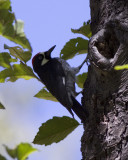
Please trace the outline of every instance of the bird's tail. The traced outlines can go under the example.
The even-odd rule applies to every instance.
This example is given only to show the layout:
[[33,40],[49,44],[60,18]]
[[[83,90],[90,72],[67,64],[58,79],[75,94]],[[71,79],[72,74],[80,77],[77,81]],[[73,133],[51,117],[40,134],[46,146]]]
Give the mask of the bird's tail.
[[75,113],[82,121],[83,123],[85,121],[88,116],[88,112],[84,110],[79,102],[72,96],[71,97],[71,98],[73,102],[73,104],[72,109]]

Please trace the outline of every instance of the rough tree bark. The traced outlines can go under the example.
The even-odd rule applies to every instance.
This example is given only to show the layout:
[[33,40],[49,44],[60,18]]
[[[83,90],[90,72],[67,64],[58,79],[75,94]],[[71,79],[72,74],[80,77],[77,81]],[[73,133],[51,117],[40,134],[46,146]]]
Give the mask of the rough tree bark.
[[128,0],[90,0],[91,14],[91,29],[93,35],[89,43],[89,55],[90,65],[88,71],[88,77],[84,85],[83,96],[82,101],[83,107],[87,109],[89,113],[89,116],[86,121],[84,125],[85,130],[83,136],[81,140],[82,143],[81,148],[83,160],[128,160],[128,70],[124,70],[116,71],[112,68],[116,65],[128,64]]

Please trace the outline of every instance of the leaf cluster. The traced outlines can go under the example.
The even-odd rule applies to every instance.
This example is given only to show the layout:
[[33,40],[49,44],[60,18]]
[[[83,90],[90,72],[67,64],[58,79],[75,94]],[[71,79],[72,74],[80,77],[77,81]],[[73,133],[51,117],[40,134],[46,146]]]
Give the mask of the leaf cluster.
[[30,44],[24,33],[23,26],[24,28],[24,24],[23,21],[19,20],[16,20],[15,15],[12,11],[11,4],[10,0],[0,0],[0,35],[1,35],[6,38],[20,45],[24,48],[28,48],[31,52],[32,49]]
[[[0,53],[0,64],[1,68],[0,73],[0,83],[4,83],[8,81],[14,82],[20,78],[27,80],[32,79],[30,78],[35,78],[40,81],[40,79],[34,74],[33,69],[26,63],[31,59],[32,53],[31,55],[32,48],[29,41],[26,37],[24,30],[24,23],[20,20],[16,20],[15,15],[12,11],[11,6],[10,0],[0,0],[0,35],[16,43],[18,46],[12,47],[5,45],[6,52]],[[76,127],[80,125],[76,120],[65,116],[63,117],[54,117],[46,122],[42,124],[33,142],[34,144],[49,145],[55,142],[57,143],[62,140],[73,131]],[[78,29],[71,29],[71,32],[84,35],[86,38],[79,37],[69,40],[64,46],[60,53],[60,57],[66,60],[74,57],[74,56],[87,53],[88,49],[88,40],[91,36],[90,24],[88,22],[83,24],[83,26]],[[9,149],[6,145],[5,148],[7,152],[12,158],[16,158],[19,160],[25,160],[31,152],[36,151],[30,144],[25,143],[21,143],[14,149]],[[48,92],[45,87],[39,91],[34,97],[48,100],[57,101],[55,97],[52,96],[52,94]],[[84,73],[77,76],[77,85],[82,89],[84,81],[87,77],[87,73]],[[4,109],[3,105],[0,101],[0,109]],[[1,154],[0,159],[6,160]]]

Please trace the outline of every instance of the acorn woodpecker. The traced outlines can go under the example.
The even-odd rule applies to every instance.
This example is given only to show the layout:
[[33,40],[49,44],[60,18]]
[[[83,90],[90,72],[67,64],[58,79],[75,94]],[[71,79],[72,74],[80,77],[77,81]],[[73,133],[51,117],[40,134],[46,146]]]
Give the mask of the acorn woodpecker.
[[75,98],[77,94],[75,90],[76,75],[79,71],[85,62],[85,61],[78,67],[74,68],[69,65],[66,61],[60,58],[51,58],[51,53],[55,47],[54,45],[52,48],[45,52],[41,52],[35,55],[32,60],[32,63],[34,71],[37,73],[42,82],[56,99],[70,112],[74,119],[74,115],[72,111],[73,110],[79,118],[83,121],[86,119],[87,113],[82,107],[81,105]]

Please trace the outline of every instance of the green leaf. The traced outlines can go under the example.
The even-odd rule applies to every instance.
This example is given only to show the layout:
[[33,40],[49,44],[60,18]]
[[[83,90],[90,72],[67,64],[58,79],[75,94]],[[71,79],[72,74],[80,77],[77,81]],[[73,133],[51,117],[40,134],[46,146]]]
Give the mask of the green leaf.
[[[14,14],[11,10],[10,1],[8,0],[0,0],[0,35],[1,35],[6,38],[20,45],[24,48],[26,48],[30,50],[31,51],[32,49],[30,44],[24,33],[23,27],[24,27],[23,21],[19,20],[16,21],[15,19],[15,15]],[[14,22],[15,20],[15,24]]]
[[0,154],[0,160],[7,160],[7,159]]
[[14,34],[14,29],[12,24],[15,19],[14,13],[10,12],[10,10],[8,9],[0,9],[0,33],[2,36],[6,36],[10,34],[10,36],[13,36]]
[[30,144],[26,143],[22,143],[18,145],[17,150],[17,154],[18,160],[24,160],[32,153],[36,151],[37,151],[37,149],[32,147]]
[[16,154],[17,150],[16,151],[17,148],[12,149],[8,148],[5,144],[4,146],[6,150],[6,151],[10,157],[15,158],[17,157],[17,152]]
[[81,88],[83,88],[84,83],[87,77],[87,73],[84,73],[77,76],[77,82],[76,80],[77,85]]
[[75,119],[68,117],[65,116],[61,117],[53,117],[53,119],[51,119],[44,123],[42,125],[39,129],[39,131],[36,136],[33,143],[36,144],[44,145],[46,145],[44,146],[49,145],[55,142],[57,143],[64,139],[68,135],[77,127],[80,125]]
[[0,0],[0,9],[9,9],[10,5],[10,0]]
[[119,66],[115,66],[114,68],[115,70],[119,70],[128,69],[128,64],[124,64],[126,65]]
[[17,35],[22,36],[20,37],[25,37],[24,28],[24,22],[21,20],[17,20],[15,24],[14,25],[14,29]]
[[21,78],[25,78],[23,79],[28,80],[32,78],[36,78],[36,76],[34,74],[32,69],[30,69],[32,68],[22,63],[20,64],[15,64],[11,67],[13,68],[9,68],[4,70],[0,72],[0,83],[4,83],[7,78],[8,78],[8,81],[14,82],[18,79]]
[[61,58],[65,59],[65,60],[73,58],[77,53],[77,55],[80,54],[87,53],[88,49],[88,40],[86,40],[80,37],[79,37],[75,39],[72,39],[68,42],[66,43],[63,49],[62,49],[60,54]]
[[13,62],[17,62],[17,60],[16,59],[12,59],[10,55],[8,55],[10,54],[6,52],[2,52],[1,54],[0,52],[0,66],[1,66],[5,68],[10,68],[11,67],[10,63]]
[[57,99],[49,92],[44,88],[40,90],[34,97],[38,97],[37,98],[49,100],[57,102]]
[[90,25],[87,21],[87,23],[84,23],[83,26],[78,29],[71,29],[72,32],[75,33],[81,34],[87,37],[88,38],[90,38],[92,35],[90,27]]
[[16,147],[17,148],[11,149],[6,146],[5,147],[6,150],[9,155],[13,158],[18,158],[18,160],[24,160],[33,152],[38,150],[34,148],[29,144],[27,143],[22,143],[20,144]]
[[1,102],[0,103],[0,109],[5,109],[5,108]]
[[30,60],[32,55],[31,52],[27,51],[24,51],[21,47],[17,46],[13,47],[10,47],[5,44],[4,47],[5,49],[9,49],[11,55],[15,57],[16,58],[17,58],[26,63],[26,62]]

